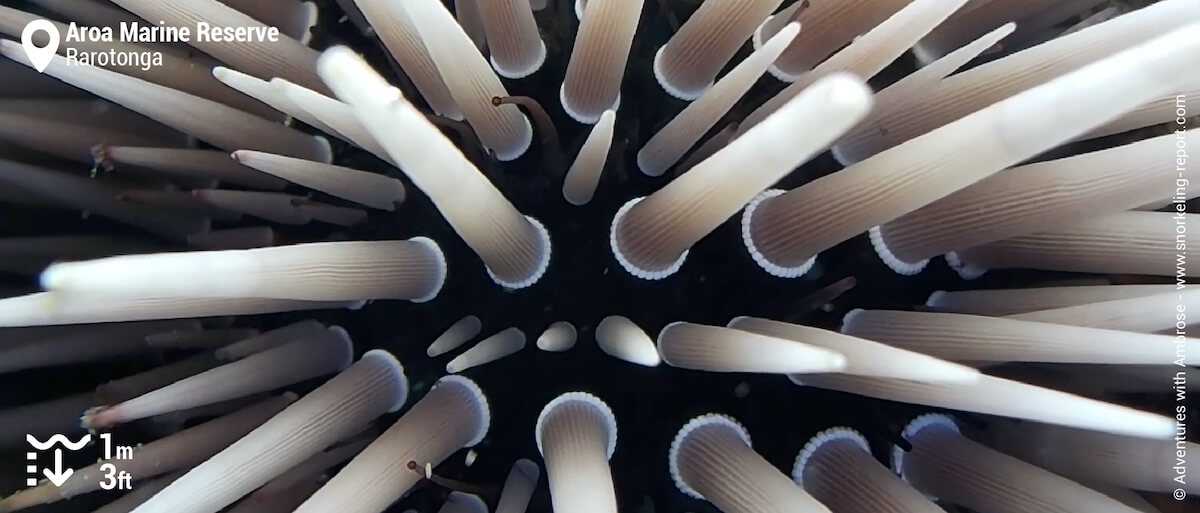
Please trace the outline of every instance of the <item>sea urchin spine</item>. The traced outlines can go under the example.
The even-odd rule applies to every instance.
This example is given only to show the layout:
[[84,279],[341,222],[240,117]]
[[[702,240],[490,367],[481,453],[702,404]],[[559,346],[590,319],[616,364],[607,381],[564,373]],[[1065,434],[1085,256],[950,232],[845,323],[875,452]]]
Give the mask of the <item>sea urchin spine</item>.
[[351,513],[377,513],[383,511],[420,480],[420,476],[406,468],[409,461],[437,464],[461,448],[478,444],[487,433],[490,423],[490,413],[486,398],[474,382],[458,376],[441,378],[429,392],[388,429],[353,459],[327,483],[297,509],[295,513],[324,513],[332,511]]
[[585,393],[575,392],[561,395],[547,404],[539,415],[535,429],[535,441],[545,461],[553,508],[556,513],[614,513],[618,512],[611,472],[608,462],[616,448],[617,430],[615,417],[607,405],[596,397]]
[[363,425],[385,413],[398,410],[407,400],[408,384],[402,368],[391,354],[381,350],[367,351],[360,360],[259,427],[192,470],[136,509],[133,513],[215,513],[315,454],[361,429]]
[[780,513],[800,511],[815,513],[830,513],[830,511],[752,449],[749,435],[744,428],[732,418],[716,414],[707,414],[692,419],[677,432],[669,452],[668,461],[671,476],[679,490],[691,497],[708,501],[725,513]]

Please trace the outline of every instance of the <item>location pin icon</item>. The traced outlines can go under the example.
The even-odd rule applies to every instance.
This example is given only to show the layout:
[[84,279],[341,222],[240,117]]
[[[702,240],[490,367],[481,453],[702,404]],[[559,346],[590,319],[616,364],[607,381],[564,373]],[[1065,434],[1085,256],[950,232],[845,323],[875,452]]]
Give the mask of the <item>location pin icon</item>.
[[[22,44],[26,54],[36,70],[40,73],[44,71],[55,55],[60,42],[60,34],[54,23],[44,19],[39,19],[31,22],[24,28],[22,35]],[[33,43],[33,35],[39,31],[46,32],[49,40],[47,46],[39,48]]]

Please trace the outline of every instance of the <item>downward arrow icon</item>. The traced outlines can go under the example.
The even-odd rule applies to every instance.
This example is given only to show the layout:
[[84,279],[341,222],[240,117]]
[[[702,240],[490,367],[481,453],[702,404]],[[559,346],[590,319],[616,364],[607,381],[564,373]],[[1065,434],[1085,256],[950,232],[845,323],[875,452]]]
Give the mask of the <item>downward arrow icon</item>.
[[55,449],[55,467],[53,471],[48,468],[44,469],[43,473],[55,487],[60,486],[73,474],[73,470],[69,468],[64,470],[62,467],[62,449]]

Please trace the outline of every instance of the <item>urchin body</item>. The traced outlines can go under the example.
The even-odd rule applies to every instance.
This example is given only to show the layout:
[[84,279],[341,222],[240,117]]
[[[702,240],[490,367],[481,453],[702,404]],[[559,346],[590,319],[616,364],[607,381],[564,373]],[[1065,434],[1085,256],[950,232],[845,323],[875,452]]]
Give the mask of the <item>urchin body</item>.
[[[189,285],[171,269],[192,271],[215,260],[190,252],[175,253],[135,288],[121,286],[121,274],[140,272],[135,263],[89,281],[86,267],[53,266],[41,282],[55,291],[24,299],[19,312],[39,312],[34,324],[131,320],[92,305],[71,322],[73,311],[43,314],[58,293],[97,291],[160,316],[243,315],[233,322],[265,331],[307,318],[344,327],[358,354],[381,349],[402,363],[414,393],[424,393],[444,373],[462,373],[491,416],[480,432],[432,417],[427,403],[420,422],[394,415],[376,419],[386,408],[363,408],[379,427],[420,425],[469,433],[441,444],[412,473],[370,446],[318,493],[313,512],[366,491],[372,511],[477,509],[479,493],[490,504],[503,497],[442,478],[500,484],[513,462],[527,457],[546,466],[549,494],[534,480],[528,512],[635,510],[647,501],[666,511],[696,507],[676,489],[705,498],[658,467],[681,423],[709,410],[733,417],[746,447],[726,447],[740,459],[716,460],[687,479],[707,479],[705,494],[728,513],[743,508],[736,483],[721,482],[723,468],[753,468],[770,478],[757,510],[772,510],[774,497],[798,497],[822,507],[779,470],[804,437],[838,424],[861,430],[868,450],[907,445],[899,427],[930,407],[999,414],[1136,436],[1161,436],[1164,418],[1066,394],[1053,397],[1081,409],[1046,412],[972,400],[957,392],[978,377],[975,370],[902,345],[885,354],[922,365],[892,373],[877,352],[836,351],[855,339],[836,333],[851,308],[902,310],[924,303],[937,290],[967,287],[940,259],[895,273],[887,243],[913,261],[929,255],[899,245],[896,232],[938,233],[921,209],[953,206],[958,190],[982,196],[989,176],[1195,79],[1154,75],[1174,54],[1113,46],[1113,68],[1152,77],[1124,81],[1118,72],[1074,74],[1017,100],[964,95],[964,110],[977,113],[946,127],[941,119],[919,144],[876,143],[858,121],[872,119],[872,92],[862,84],[913,43],[880,35],[893,34],[898,24],[861,38],[844,55],[801,56],[818,74],[800,95],[771,81],[705,115],[705,128],[669,134],[690,99],[725,90],[714,72],[685,78],[680,64],[704,60],[740,63],[749,55],[750,27],[740,11],[735,38],[714,56],[688,55],[687,48],[704,47],[697,17],[686,38],[670,42],[672,19],[692,9],[593,0],[580,6],[587,40],[568,1],[487,26],[487,37],[504,37],[491,56],[461,11],[452,14],[435,0],[420,5],[319,1],[284,17],[303,28],[314,4],[325,22],[310,23],[313,49],[287,45],[283,61],[266,68],[262,49],[246,52],[225,49],[213,53],[233,69],[222,80],[299,120],[242,137],[212,127],[235,114],[209,111],[204,124],[159,111],[158,122],[198,137],[256,169],[222,167],[220,179],[236,188],[272,189],[241,224],[194,232],[195,211],[174,223],[148,224],[175,248],[184,241],[250,261],[259,245],[413,242],[389,257],[357,253],[287,258],[295,266],[256,272],[251,265],[217,262],[208,286],[193,274]],[[55,175],[63,169],[29,170],[22,182],[72,209],[92,211],[132,226],[147,207],[103,202],[107,192]],[[1023,123],[1016,113],[1048,104],[1070,83],[1117,84],[1080,100],[1096,107],[1083,113],[1064,110],[1070,122]],[[16,225],[23,234],[63,232],[128,236],[128,230],[104,220],[62,222],[70,216],[31,218],[14,208]],[[558,418],[551,456],[543,446],[541,417],[572,391],[584,391],[604,415]],[[871,82],[893,120],[908,102],[925,101],[902,81],[890,94],[883,88],[902,75],[915,76],[906,56]],[[120,161],[140,160],[193,173],[203,165],[166,165],[211,156],[127,150],[123,145],[102,163],[116,164],[115,174],[96,179],[124,184]],[[1007,223],[992,239],[967,218],[937,240],[1012,243],[1037,223]],[[647,172],[639,150],[656,138],[676,138],[694,144],[692,156],[674,149],[668,168]],[[61,381],[63,393],[94,387],[95,381],[125,376],[130,369],[95,362],[85,375]],[[1167,33],[1190,19],[1168,19],[1189,0],[1174,0],[1139,22]],[[1089,259],[1086,269],[1058,263],[1048,270],[1164,274],[1158,267],[1107,267],[1109,259]],[[1121,194],[1101,188],[1079,191],[1075,203],[1101,209]],[[240,462],[265,491],[286,469]],[[195,477],[169,490],[140,512],[167,511]],[[991,283],[1009,286],[1034,284],[1054,274],[1006,274]],[[85,243],[60,247],[56,256],[77,260],[112,254],[88,254]],[[548,108],[549,126],[537,113],[504,99],[517,94]],[[140,113],[136,92],[96,93]],[[579,485],[603,499],[576,505],[562,495]],[[939,384],[898,391],[878,375]],[[978,154],[954,147],[950,135],[970,133]],[[360,441],[343,425],[320,442]],[[363,483],[392,472],[404,490]],[[1056,345],[1055,362],[1093,362]],[[876,7],[879,19],[901,9],[895,2],[858,2]],[[166,17],[204,16],[206,0]],[[750,120],[723,138],[702,131]],[[416,30],[396,30],[387,17],[417,20]],[[1120,31],[1125,47],[1144,42],[1132,27]],[[381,38],[365,37],[351,23],[374,23]],[[951,14],[930,10],[920,33]],[[116,2],[142,16],[153,2]],[[478,445],[467,462],[451,454],[464,445]],[[856,144],[825,152],[850,130]],[[487,9],[526,7],[526,2],[488,2]],[[5,325],[21,325],[32,313],[9,314]],[[436,482],[460,488],[447,502]],[[185,106],[198,92],[164,97]],[[242,276],[222,285],[220,274],[237,270]],[[1088,423],[1091,410],[1116,420]],[[60,376],[54,369],[33,378],[38,383]],[[0,382],[24,383],[28,376],[0,376]],[[271,145],[244,145],[266,133]],[[1154,194],[1140,191],[1122,210]],[[222,230],[263,229],[251,237]],[[250,491],[231,486],[230,502]],[[685,95],[673,84],[693,78]],[[1001,208],[1008,196],[986,196]],[[1036,211],[1053,221],[1053,206]],[[744,424],[756,435],[752,452]],[[308,393],[317,383],[290,386]]]

